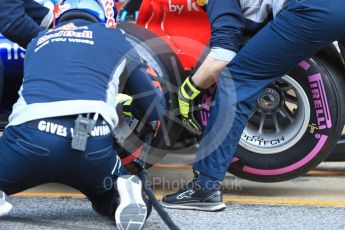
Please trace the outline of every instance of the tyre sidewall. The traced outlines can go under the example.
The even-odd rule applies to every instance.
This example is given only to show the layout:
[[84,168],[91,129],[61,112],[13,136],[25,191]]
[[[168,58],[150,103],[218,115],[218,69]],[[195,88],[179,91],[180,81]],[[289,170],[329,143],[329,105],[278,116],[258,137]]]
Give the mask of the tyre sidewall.
[[294,70],[288,75],[300,84],[305,91],[310,104],[310,118],[307,129],[300,140],[293,146],[286,150],[276,154],[260,154],[249,151],[239,146],[236,155],[239,160],[233,163],[230,168],[230,172],[243,178],[258,181],[279,181],[288,179],[304,173],[308,171],[317,165],[328,156],[340,135],[341,112],[342,108],[339,97],[339,91],[329,72],[323,66],[317,57],[313,57],[304,61]]

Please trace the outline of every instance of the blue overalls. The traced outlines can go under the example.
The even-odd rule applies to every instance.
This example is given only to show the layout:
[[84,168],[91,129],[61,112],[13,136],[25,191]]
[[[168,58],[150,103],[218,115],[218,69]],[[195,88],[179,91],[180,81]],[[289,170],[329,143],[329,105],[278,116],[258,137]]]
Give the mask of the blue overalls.
[[0,56],[0,105],[1,107],[2,97],[3,92],[4,80],[4,67]]
[[[68,29],[56,29],[42,32],[28,45],[24,66],[24,81],[19,93],[20,97],[14,106],[13,111],[9,119],[9,124],[0,140],[0,190],[10,195],[44,183],[55,182],[68,185],[79,190],[89,198],[96,210],[105,215],[111,215],[114,211],[114,182],[119,175],[123,174],[124,170],[114,147],[112,131],[117,124],[117,115],[115,109],[115,98],[117,94],[119,79],[124,70],[130,73],[125,86],[130,93],[139,94],[149,91],[154,92],[146,96],[133,101],[143,110],[147,109],[153,101],[159,100],[157,106],[149,115],[148,120],[157,120],[164,112],[165,100],[161,93],[154,87],[139,61],[139,57],[125,37],[122,31],[118,29],[107,29],[101,24],[95,24],[82,20],[73,20],[65,23],[71,25]],[[71,148],[71,144],[75,120],[79,114],[91,113],[91,119],[95,113],[100,113],[93,131],[89,135],[86,151],[82,152]]]
[[[269,84],[283,76],[295,67],[299,62],[317,52],[328,44],[345,36],[345,5],[343,0],[287,0],[284,9],[244,46],[226,68],[229,74],[221,74],[217,84],[216,103],[211,115],[203,138],[201,142],[196,161],[193,167],[197,171],[221,181],[224,177],[235,152],[242,133],[247,123],[251,111],[259,95]],[[208,12],[214,31],[211,42],[212,47],[223,47],[237,52],[239,46],[238,41],[240,37],[238,30],[244,28],[243,24],[245,20],[235,16],[240,14],[226,13],[227,9],[234,9],[234,1],[225,1],[209,0],[210,8],[212,12]],[[227,32],[221,31],[222,27],[227,28]],[[231,24],[234,19],[235,23]]]
[[[46,17],[47,22],[52,21],[48,18],[53,16],[50,11],[33,0],[2,0],[0,3],[0,33],[12,41],[19,44],[21,47],[26,48],[27,44],[35,37],[36,37],[38,33],[44,29],[39,25],[46,26],[48,25],[43,25],[42,23]],[[4,74],[3,69],[4,67],[1,61],[1,56],[0,59],[0,105],[1,101],[4,84]]]

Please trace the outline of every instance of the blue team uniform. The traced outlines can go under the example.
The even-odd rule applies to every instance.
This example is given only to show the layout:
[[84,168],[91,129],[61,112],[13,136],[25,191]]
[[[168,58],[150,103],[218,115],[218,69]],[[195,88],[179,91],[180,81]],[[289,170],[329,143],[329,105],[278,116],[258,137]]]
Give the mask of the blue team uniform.
[[25,48],[32,38],[36,37],[39,32],[46,28],[51,24],[52,20],[52,16],[53,12],[47,8],[42,6],[33,0],[2,0],[0,3],[1,12],[0,10],[0,33],[9,39],[17,43],[24,48]]
[[[46,28],[51,24],[53,17],[53,12],[47,8],[42,6],[33,0],[2,0],[0,3],[0,33],[4,35],[7,38],[25,48],[30,41],[41,31]],[[2,92],[3,84],[4,80],[3,65],[0,57],[0,103],[1,101]]]
[[[124,172],[119,158],[113,146],[113,139],[112,131],[118,123],[115,100],[118,90],[119,80],[122,73],[127,72],[129,76],[125,85],[126,90],[134,94],[141,94],[145,92],[152,92],[143,97],[135,99],[133,103],[142,110],[146,110],[153,102],[157,101],[157,106],[149,115],[148,120],[156,120],[164,114],[165,100],[161,93],[152,84],[150,79],[141,63],[138,55],[126,39],[122,30],[105,28],[104,24],[97,24],[82,20],[73,20],[65,23],[73,23],[72,28],[61,27],[41,32],[28,46],[24,66],[24,80],[19,93],[20,97],[14,106],[8,125],[0,142],[0,189],[9,195],[37,185],[49,182],[57,182],[69,185],[79,190],[87,196],[97,208],[110,206],[113,193],[112,184],[117,177]],[[74,122],[78,114],[89,114],[93,115],[99,112],[99,118],[88,139],[87,150],[83,152],[71,149],[71,142],[74,130]],[[135,113],[140,119],[140,113]]]
[[[211,56],[219,60],[231,61],[226,69],[231,74],[221,74],[217,84],[216,103],[211,112],[210,119],[205,131],[204,137],[201,142],[196,162],[192,168],[218,180],[223,180],[230,163],[235,153],[239,140],[256,100],[260,94],[269,84],[285,75],[301,61],[305,58],[310,56],[330,43],[345,36],[345,28],[343,24],[345,20],[345,5],[343,0],[303,0],[229,0],[225,1],[209,0],[206,8],[212,26],[211,51]],[[240,50],[239,49],[242,43],[244,31],[261,29],[271,12],[276,17],[262,29]],[[227,119],[218,119],[223,116]]]

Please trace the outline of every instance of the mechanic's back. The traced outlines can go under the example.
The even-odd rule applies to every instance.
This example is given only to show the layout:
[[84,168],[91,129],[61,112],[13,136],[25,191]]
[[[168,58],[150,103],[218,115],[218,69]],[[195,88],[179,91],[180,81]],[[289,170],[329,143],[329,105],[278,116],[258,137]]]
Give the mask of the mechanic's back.
[[[148,109],[151,103],[157,102],[158,109],[149,114],[149,120],[158,118],[164,110],[164,98],[152,84],[137,54],[120,29],[107,28],[105,24],[111,19],[105,17],[97,18],[102,11],[106,16],[108,11],[100,1],[63,0],[61,4],[69,9],[61,13],[60,17],[56,16],[57,27],[40,33],[28,46],[24,66],[24,78],[18,101],[14,106],[9,122],[0,141],[0,190],[10,195],[41,184],[52,182],[62,183],[78,189],[89,198],[95,210],[102,214],[116,219],[117,226],[121,229],[141,229],[149,212],[141,194],[141,181],[135,176],[127,176],[114,146],[112,131],[118,123],[115,99],[118,93],[119,78],[125,69],[129,76],[125,86],[130,93],[135,94],[150,91],[152,95],[133,99],[129,109],[134,108],[133,115],[137,115],[134,107],[140,107],[140,112]],[[3,202],[0,197],[0,216],[7,213],[11,208],[8,202]],[[131,199],[127,199],[129,192]]]
[[115,98],[120,75],[123,71],[126,64],[126,60],[125,56],[131,48],[125,38],[122,31],[118,29],[107,29],[104,25],[92,23],[84,20],[72,20],[54,29],[42,32],[29,44],[25,61],[24,83],[20,93],[21,99],[15,106],[12,116],[10,118],[10,125],[16,125],[27,121],[41,118],[92,112],[100,112],[104,119],[115,128],[117,122],[117,118],[115,110]]

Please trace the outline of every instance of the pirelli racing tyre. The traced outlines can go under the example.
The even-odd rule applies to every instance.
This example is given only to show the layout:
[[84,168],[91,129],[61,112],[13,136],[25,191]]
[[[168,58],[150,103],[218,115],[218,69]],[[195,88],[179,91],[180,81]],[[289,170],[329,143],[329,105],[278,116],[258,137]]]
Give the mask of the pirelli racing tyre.
[[[257,100],[256,106],[243,133],[235,156],[229,168],[228,172],[245,179],[261,182],[276,182],[288,180],[304,174],[315,167],[326,158],[335,146],[343,128],[345,115],[344,106],[344,84],[342,74],[326,60],[318,56],[314,56],[301,62],[292,72],[272,84]],[[200,118],[203,125],[207,124],[209,113],[209,107],[205,106],[201,111]],[[214,94],[215,89],[210,89],[208,94],[203,95],[202,104],[211,101],[210,95]]]
[[301,62],[296,69],[276,82],[263,93],[257,100],[257,105],[252,114],[247,126],[242,135],[236,156],[228,171],[245,179],[262,182],[276,182],[291,179],[304,174],[315,167],[321,162],[326,159],[335,146],[343,128],[345,115],[344,106],[344,84],[342,74],[330,63],[320,57],[315,56]]
[[[161,39],[151,32],[137,25],[124,22],[123,22],[118,26],[125,31],[127,39],[134,47],[148,67],[148,72],[152,78],[153,84],[163,92],[167,103],[165,119],[160,120],[157,126],[155,135],[151,145],[149,157],[147,163],[151,165],[158,161],[166,155],[181,134],[182,130],[175,120],[177,108],[177,87],[176,75],[181,73],[182,67],[177,57],[167,44]],[[129,121],[131,131],[130,135],[126,138],[124,145],[132,151],[134,156],[140,152],[143,145],[143,128],[139,126],[140,121]]]

